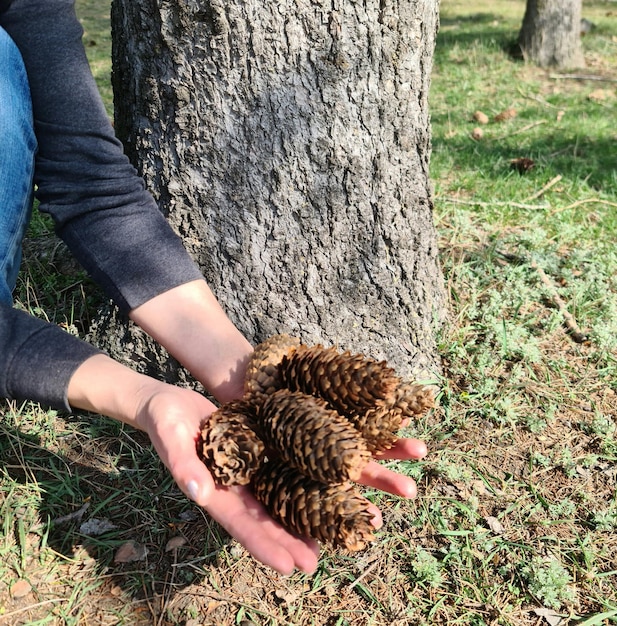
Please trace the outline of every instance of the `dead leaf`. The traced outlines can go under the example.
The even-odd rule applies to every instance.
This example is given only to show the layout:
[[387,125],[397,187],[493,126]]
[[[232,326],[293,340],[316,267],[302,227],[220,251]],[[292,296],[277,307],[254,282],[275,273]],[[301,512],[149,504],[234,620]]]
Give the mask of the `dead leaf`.
[[587,96],[589,100],[597,102],[603,102],[614,97],[614,91],[607,89],[596,89]]
[[492,532],[497,535],[503,534],[505,532],[505,528],[497,518],[492,516],[490,516],[485,518],[487,524]]
[[548,608],[542,607],[533,610],[536,615],[543,618],[547,621],[550,626],[558,626],[564,622],[564,617],[553,610]]
[[29,582],[23,579],[20,579],[14,583],[11,587],[10,592],[11,596],[15,599],[22,598],[29,594],[32,588]]
[[114,559],[114,563],[126,563],[144,560],[148,554],[148,550],[144,545],[132,540],[131,540],[124,543],[116,552]]
[[486,485],[483,480],[473,480],[470,485],[472,492],[480,496],[485,495],[489,495],[487,490]]
[[191,522],[195,521],[200,518],[199,517],[198,513],[196,511],[192,510],[187,510],[182,512],[179,516],[182,521],[187,522]]
[[275,596],[283,602],[289,605],[293,604],[297,600],[299,595],[298,592],[295,592],[288,589],[277,589],[274,593]]
[[167,552],[177,549],[185,545],[187,542],[186,538],[180,535],[176,535],[178,536],[173,537],[168,541],[166,545],[165,550]]
[[498,114],[493,118],[495,122],[502,122],[511,119],[515,118],[517,115],[517,111],[512,108],[508,108]]
[[55,525],[59,525],[75,520],[80,521],[86,512],[90,505],[90,501],[86,501],[79,510],[73,512],[55,519],[50,522]]

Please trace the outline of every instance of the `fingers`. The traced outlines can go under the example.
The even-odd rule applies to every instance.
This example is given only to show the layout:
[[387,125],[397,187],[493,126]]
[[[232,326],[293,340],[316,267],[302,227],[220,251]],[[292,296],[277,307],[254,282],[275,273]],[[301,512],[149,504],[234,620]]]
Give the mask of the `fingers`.
[[248,489],[239,487],[227,488],[218,488],[206,508],[209,514],[217,521],[251,553],[253,557],[284,575],[290,575],[296,568],[308,573],[315,571],[318,562],[319,546],[314,540],[296,536],[288,532],[269,516],[261,504],[257,502]]
[[215,484],[212,476],[204,464],[198,457],[196,451],[196,437],[195,424],[190,421],[176,421],[166,422],[150,433],[150,438],[159,456],[170,472],[181,490],[192,500],[201,506],[205,506],[211,499],[215,489]]
[[408,477],[398,473],[374,461],[370,461],[363,470],[358,482],[364,485],[399,496],[407,498],[414,498],[417,494],[417,487],[415,481]]
[[[370,461],[364,469],[358,482],[367,486],[407,498],[414,498],[417,494],[417,487],[414,480],[390,469],[374,461]],[[408,439],[402,438],[397,441],[392,448],[376,455],[376,460],[388,459],[393,460],[419,460],[426,456],[428,451],[425,443],[417,439]]]
[[427,447],[424,441],[417,439],[411,439],[401,438],[396,441],[393,447],[383,452],[376,455],[376,459],[407,460],[419,460],[423,458],[427,455],[428,451]]
[[369,503],[368,510],[373,516],[371,520],[371,524],[373,525],[375,529],[379,530],[383,525],[382,511],[375,505],[373,503]]

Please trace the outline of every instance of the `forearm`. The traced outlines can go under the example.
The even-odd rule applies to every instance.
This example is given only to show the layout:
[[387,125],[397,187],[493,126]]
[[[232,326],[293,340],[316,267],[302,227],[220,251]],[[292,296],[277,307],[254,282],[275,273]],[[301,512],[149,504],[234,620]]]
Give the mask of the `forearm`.
[[242,395],[245,369],[252,347],[227,316],[206,283],[200,280],[190,282],[170,290],[150,300],[132,311],[129,316],[150,335],[162,345],[192,373],[219,401],[223,402]]

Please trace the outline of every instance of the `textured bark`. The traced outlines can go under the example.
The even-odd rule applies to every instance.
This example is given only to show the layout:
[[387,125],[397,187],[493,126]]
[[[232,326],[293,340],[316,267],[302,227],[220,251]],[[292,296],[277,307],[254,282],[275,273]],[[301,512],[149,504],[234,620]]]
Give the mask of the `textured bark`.
[[519,45],[524,57],[542,67],[568,68],[581,67],[585,65],[581,42],[581,32],[582,0],[527,0],[526,10],[522,26],[519,35]]
[[[306,343],[326,343],[387,360],[404,376],[438,371],[434,332],[444,309],[444,293],[438,261],[429,178],[430,131],[427,99],[439,4],[431,0],[372,0],[357,2],[302,0],[265,3],[249,0],[113,0],[115,121],[118,134],[171,223],[203,270],[209,284],[236,325],[255,343],[281,331],[298,336]],[[102,320],[98,326],[98,339],[119,358],[126,349],[135,352],[134,359],[158,359],[132,329],[126,335],[118,323]],[[125,345],[115,349],[119,334]]]

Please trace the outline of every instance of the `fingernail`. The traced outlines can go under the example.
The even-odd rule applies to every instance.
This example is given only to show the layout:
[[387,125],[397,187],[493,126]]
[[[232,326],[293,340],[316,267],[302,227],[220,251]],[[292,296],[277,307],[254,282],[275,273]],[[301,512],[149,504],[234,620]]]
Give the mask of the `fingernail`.
[[197,501],[199,494],[199,485],[197,481],[192,480],[187,483],[186,488],[189,496],[193,501]]

